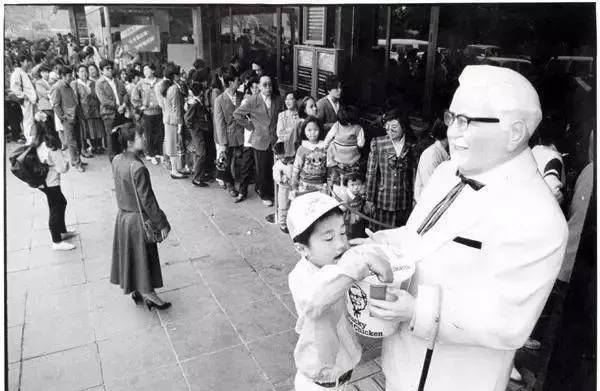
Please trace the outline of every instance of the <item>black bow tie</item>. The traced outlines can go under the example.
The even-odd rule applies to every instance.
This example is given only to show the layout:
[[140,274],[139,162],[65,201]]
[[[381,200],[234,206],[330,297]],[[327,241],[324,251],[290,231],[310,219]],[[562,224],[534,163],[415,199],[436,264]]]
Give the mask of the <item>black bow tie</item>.
[[484,187],[485,186],[484,184],[473,179],[470,179],[461,174],[458,170],[456,174],[460,179],[462,183],[464,183],[468,185],[473,189],[477,191]]

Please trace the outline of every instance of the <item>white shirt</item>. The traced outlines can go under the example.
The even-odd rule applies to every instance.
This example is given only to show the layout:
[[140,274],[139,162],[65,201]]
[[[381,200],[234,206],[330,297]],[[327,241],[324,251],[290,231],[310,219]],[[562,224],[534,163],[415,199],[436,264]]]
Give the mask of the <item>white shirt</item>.
[[414,201],[418,202],[421,193],[423,189],[427,184],[431,176],[437,167],[443,162],[450,159],[450,156],[439,140],[436,140],[434,144],[433,144],[423,151],[419,160],[414,186]]
[[26,96],[33,105],[37,102],[37,93],[33,84],[29,76],[21,67],[16,67],[10,77],[10,89],[12,93],[20,99]]
[[69,166],[67,161],[64,157],[60,148],[53,151],[48,148],[44,141],[36,150],[40,162],[48,165],[49,167],[48,173],[46,177],[46,187],[60,186],[60,174],[68,171]]
[[225,92],[226,95],[231,101],[235,108],[237,102],[237,98],[235,94],[232,95],[228,89],[226,89]]
[[334,102],[330,96],[328,95],[327,94],[327,98],[331,104],[336,114],[338,113],[339,107],[339,101],[334,103]]
[[[323,382],[334,382],[342,375],[356,366],[361,359],[361,347],[354,331],[346,315],[346,293],[349,286],[340,286],[339,279],[344,274],[342,265],[329,265],[319,268],[302,257],[289,275],[289,284],[298,317],[295,330],[300,335],[294,353],[295,362],[298,372],[314,381]],[[338,286],[340,290],[331,289],[332,286]],[[331,328],[335,323],[336,329]]]
[[265,97],[262,93],[261,96],[268,109],[270,110],[271,106],[271,97]]
[[391,141],[396,153],[396,156],[400,156],[404,147],[405,143],[405,138],[404,136],[399,140],[393,140],[390,138]]
[[120,105],[120,101],[119,96],[117,92],[116,84],[114,78],[110,79],[106,77],[105,78],[112,89],[116,98],[117,105]]

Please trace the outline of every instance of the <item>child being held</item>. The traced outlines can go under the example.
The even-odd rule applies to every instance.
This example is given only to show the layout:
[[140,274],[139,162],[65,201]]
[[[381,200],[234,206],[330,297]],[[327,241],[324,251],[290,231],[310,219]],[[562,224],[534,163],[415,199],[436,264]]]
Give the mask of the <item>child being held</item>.
[[356,173],[352,173],[344,177],[343,187],[341,187],[338,195],[341,200],[348,208],[344,208],[344,218],[347,228],[347,235],[349,239],[360,238],[366,237],[365,231],[366,225],[366,221],[351,210],[354,210],[362,213],[366,198],[366,191],[364,174]]
[[359,149],[365,146],[365,137],[363,129],[358,123],[359,118],[358,109],[352,105],[345,107],[341,107],[338,112],[338,121],[332,126],[323,143],[327,151],[327,165],[329,173],[330,185],[339,184],[342,182],[342,176],[358,170],[358,166],[361,154]]
[[372,270],[383,282],[391,282],[393,278],[391,267],[387,261],[380,258],[377,254],[362,250],[360,245],[350,249],[340,203],[331,197],[318,192],[314,192],[299,196],[292,201],[287,218],[289,233],[301,258],[288,277],[289,284],[298,317],[295,329],[299,336],[294,355],[297,372],[295,379],[295,391],[306,391],[332,389],[340,391],[344,389],[361,357],[361,348],[351,324],[346,315],[345,294],[355,281],[364,279]]
[[326,152],[320,146],[319,141],[323,139],[324,131],[323,125],[318,118],[310,116],[305,119],[300,128],[302,142],[296,153],[292,173],[290,198],[293,199],[297,194],[315,191],[326,192],[327,171],[326,164]]

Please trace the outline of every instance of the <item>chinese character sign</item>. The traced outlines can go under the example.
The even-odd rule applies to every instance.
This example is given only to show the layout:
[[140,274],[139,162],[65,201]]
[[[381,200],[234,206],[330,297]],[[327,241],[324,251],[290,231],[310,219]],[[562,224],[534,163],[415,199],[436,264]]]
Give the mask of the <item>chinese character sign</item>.
[[139,53],[140,52],[160,52],[160,35],[158,26],[150,25],[132,25],[127,27],[121,31],[121,41],[125,52]]

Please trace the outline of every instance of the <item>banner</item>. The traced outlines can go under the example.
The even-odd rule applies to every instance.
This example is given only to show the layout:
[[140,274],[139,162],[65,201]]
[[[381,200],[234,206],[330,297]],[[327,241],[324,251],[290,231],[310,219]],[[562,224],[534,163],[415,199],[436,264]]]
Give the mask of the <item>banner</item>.
[[124,52],[136,53],[143,52],[160,52],[160,35],[158,26],[150,25],[132,25],[124,28],[120,34]]

